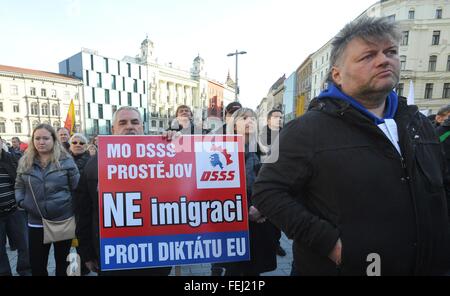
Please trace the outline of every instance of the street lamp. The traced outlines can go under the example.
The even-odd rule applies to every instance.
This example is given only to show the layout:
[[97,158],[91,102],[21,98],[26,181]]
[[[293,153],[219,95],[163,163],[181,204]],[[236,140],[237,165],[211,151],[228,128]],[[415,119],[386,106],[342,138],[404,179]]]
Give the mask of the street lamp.
[[246,54],[248,52],[244,51],[240,51],[240,53],[237,49],[236,52],[227,54],[228,57],[235,56],[236,56],[236,64],[235,81],[235,101],[238,101],[239,88],[238,85],[238,55],[242,54]]

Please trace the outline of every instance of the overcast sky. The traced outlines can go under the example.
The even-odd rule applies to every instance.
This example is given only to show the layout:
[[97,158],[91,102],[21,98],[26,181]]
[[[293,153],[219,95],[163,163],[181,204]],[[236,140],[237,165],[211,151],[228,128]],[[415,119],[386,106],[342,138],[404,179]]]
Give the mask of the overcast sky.
[[0,64],[54,72],[58,72],[58,63],[80,51],[82,47],[97,50],[100,55],[121,59],[125,56],[136,56],[139,52],[140,44],[147,34],[154,43],[156,54],[160,62],[169,63],[188,71],[198,53],[205,61],[205,68],[210,78],[224,83],[229,70],[234,80],[235,58],[225,56],[237,49],[247,51],[246,55],[239,56],[239,79],[241,103],[255,109],[275,81],[285,73],[287,77],[302,63],[307,56],[318,49],[337,33],[339,29],[377,1],[371,0],[217,0],[27,0],[0,0]]

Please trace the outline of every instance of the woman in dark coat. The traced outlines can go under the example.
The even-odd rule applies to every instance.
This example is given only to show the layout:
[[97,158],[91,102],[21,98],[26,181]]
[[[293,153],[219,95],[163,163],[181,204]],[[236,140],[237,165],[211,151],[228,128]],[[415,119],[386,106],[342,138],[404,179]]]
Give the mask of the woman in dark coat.
[[250,261],[235,262],[226,264],[225,276],[257,276],[264,272],[272,271],[277,268],[276,253],[277,241],[275,229],[259,212],[251,203],[252,188],[261,165],[257,149],[257,121],[256,113],[251,109],[245,108],[241,108],[234,113],[232,117],[232,124],[227,126],[227,134],[240,134],[244,136],[245,142],[245,165],[246,171],[247,201],[249,209]]

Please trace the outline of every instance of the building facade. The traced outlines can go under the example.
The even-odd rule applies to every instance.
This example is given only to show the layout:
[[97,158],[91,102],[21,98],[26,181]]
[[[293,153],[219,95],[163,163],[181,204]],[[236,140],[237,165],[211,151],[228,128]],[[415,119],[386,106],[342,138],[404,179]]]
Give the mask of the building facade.
[[73,99],[75,107],[75,130],[79,132],[85,132],[82,124],[84,115],[83,102],[82,81],[78,79],[64,75],[36,70],[0,65],[0,135],[5,139],[9,141],[12,137],[18,137],[25,142],[29,140],[31,136],[33,128],[39,124],[44,123],[52,125],[56,129],[64,125],[71,100]]
[[311,100],[312,65],[311,54],[305,60],[296,70],[297,82],[297,88],[296,86],[297,91],[296,95],[297,99],[296,110],[296,117],[303,115],[306,111],[308,107]]
[[317,51],[311,55],[312,68],[311,79],[312,77],[311,86],[311,92],[310,97],[313,98],[319,95],[322,90],[326,88],[326,81],[329,69],[330,69],[330,57],[332,44],[332,39],[331,39]]
[[145,123],[144,130],[148,132],[147,115],[147,92],[148,82],[146,69],[141,65],[126,61],[122,61],[100,55],[95,51],[87,49],[83,49],[82,51],[67,59],[59,63],[59,69],[60,73],[72,76],[82,80],[83,84],[82,92],[84,99],[84,109],[83,128],[87,135],[106,134],[110,134],[111,130],[112,116],[115,111],[122,106],[132,106],[137,107],[140,111]]
[[283,104],[284,122],[286,123],[296,118],[297,100],[297,95],[296,97],[297,91],[297,77],[296,72],[293,72],[284,82]]

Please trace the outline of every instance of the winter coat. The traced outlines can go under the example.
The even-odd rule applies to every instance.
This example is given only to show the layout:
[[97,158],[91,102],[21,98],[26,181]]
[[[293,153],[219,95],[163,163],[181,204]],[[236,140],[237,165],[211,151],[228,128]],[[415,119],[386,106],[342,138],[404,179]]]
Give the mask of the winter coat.
[[79,241],[79,246],[78,250],[81,256],[86,262],[96,260],[98,261],[100,257],[99,244],[99,225],[98,188],[98,156],[96,155],[89,159],[84,168],[84,171],[80,179],[79,185],[75,191],[74,199],[75,213],[77,221],[76,230],[76,235]]
[[[4,168],[8,174],[11,180],[12,184],[14,184],[16,178],[17,162],[15,158],[11,154],[7,152],[0,148],[1,157],[0,158],[0,166]],[[16,199],[15,201],[14,195],[10,196],[0,196],[0,218],[8,215],[16,210],[17,206]]]
[[43,170],[38,160],[35,160],[30,171],[23,173],[17,175],[15,187],[16,198],[18,205],[27,211],[29,224],[42,225],[42,220],[31,192],[29,184],[29,178],[37,202],[40,210],[44,218],[55,221],[60,221],[73,216],[72,194],[71,190],[77,186],[79,179],[79,172],[72,158],[68,156],[59,160],[61,168],[58,168],[55,163],[51,163]]
[[[241,276],[258,275],[262,273],[274,270],[277,266],[276,253],[276,248],[278,245],[277,230],[267,219],[264,223],[258,223],[253,221],[249,221],[250,260],[250,261],[235,262],[223,264],[227,269],[226,275]],[[252,204],[251,199],[253,185],[260,168],[260,163],[259,156],[254,152],[245,152],[245,159],[246,179],[247,203],[249,208]],[[246,151],[248,151],[248,146],[246,146]]]
[[446,119],[441,125],[436,128],[440,141],[442,144],[445,154],[445,158],[446,156],[448,170],[450,171],[450,119]]
[[91,157],[88,151],[86,151],[83,153],[78,155],[74,155],[71,153],[72,156],[77,167],[81,178],[82,173],[83,175],[84,168],[87,163]]
[[[421,114],[416,106],[407,106],[405,98],[400,98],[398,109],[394,118],[398,128],[400,155],[386,136],[374,123],[347,102],[325,98],[311,102],[310,109],[305,115],[289,123],[280,134],[280,154],[277,162],[264,165],[255,183],[253,199],[255,206],[294,241],[293,251],[296,269],[303,275],[365,275],[371,259],[370,254],[378,254],[381,261],[381,275],[427,275],[442,274],[450,269],[450,240],[449,215],[445,188],[448,184],[448,177],[444,174],[446,165],[433,127],[427,118]],[[339,237],[342,242],[341,266],[337,266],[328,257]]]

